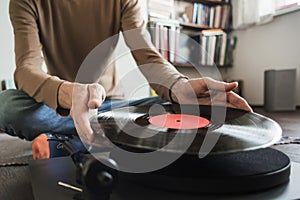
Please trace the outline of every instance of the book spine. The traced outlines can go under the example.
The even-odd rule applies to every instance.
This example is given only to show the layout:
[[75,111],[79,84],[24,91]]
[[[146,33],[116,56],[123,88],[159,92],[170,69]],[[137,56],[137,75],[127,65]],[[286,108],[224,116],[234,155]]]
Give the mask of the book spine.
[[198,7],[198,3],[194,3],[194,8],[193,6],[194,10],[193,8],[193,14],[192,23],[196,24],[197,23],[197,19]]
[[220,59],[219,65],[222,66],[225,64],[225,57],[226,49],[227,35],[225,32],[223,35],[222,33],[221,39],[222,37],[221,42],[222,42],[221,46]]
[[175,60],[175,56],[176,40],[176,28],[175,26],[171,26],[168,30],[169,36],[169,60],[170,62],[174,62]]
[[200,64],[204,66],[205,64],[206,66],[207,49],[206,51],[207,47],[207,36],[202,35],[204,36],[200,37],[202,38],[201,41],[201,47],[202,45],[201,50],[201,60]]
[[214,7],[210,7],[210,13],[209,26],[211,28],[213,28],[214,16]]
[[208,56],[207,65],[211,66],[214,65],[214,57],[215,53],[216,41],[216,36],[211,36],[209,37],[208,52]]

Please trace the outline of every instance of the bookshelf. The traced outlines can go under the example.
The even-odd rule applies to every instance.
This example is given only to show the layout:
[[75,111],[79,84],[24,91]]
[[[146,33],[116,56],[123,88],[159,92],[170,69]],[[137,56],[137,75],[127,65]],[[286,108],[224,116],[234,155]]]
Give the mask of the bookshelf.
[[202,30],[205,29],[209,29],[209,26],[203,25],[199,25],[194,23],[188,22],[180,22],[180,24],[182,27],[189,28],[198,29]]
[[[148,0],[148,12],[149,28],[153,43],[158,49],[165,59],[172,63],[176,67],[192,67],[196,64],[202,67],[207,67],[216,66],[220,68],[227,68],[231,67],[233,62],[232,53],[236,44],[236,39],[231,34],[231,13],[232,9],[231,0]],[[184,11],[180,13],[175,13],[174,11],[180,2],[184,2]],[[192,44],[191,46],[191,42],[184,43],[187,37],[182,37],[183,34],[191,38]],[[180,58],[188,58],[186,59],[177,59],[175,55],[181,55]],[[158,8],[163,6],[160,3],[164,5],[162,10]],[[197,45],[194,44],[196,41]]]

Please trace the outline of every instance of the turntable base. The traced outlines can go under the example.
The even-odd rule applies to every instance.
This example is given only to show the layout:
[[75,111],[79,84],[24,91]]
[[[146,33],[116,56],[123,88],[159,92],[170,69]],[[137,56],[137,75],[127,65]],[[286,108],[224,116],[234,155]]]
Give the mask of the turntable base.
[[166,168],[151,173],[135,174],[122,173],[120,177],[150,187],[154,187],[166,190],[200,193],[211,193],[215,194],[228,193],[245,193],[258,191],[268,189],[282,184],[288,182],[290,174],[290,159],[283,153],[271,148],[267,148],[263,149],[236,153],[217,155],[210,155],[202,159],[195,158],[195,156],[184,156]]
[[[248,152],[244,152],[240,155],[236,154],[229,154],[204,158],[199,163],[185,163],[192,158],[184,157],[177,161],[183,165],[176,169],[174,165],[159,172],[152,174],[130,174],[120,174],[119,179],[110,199],[113,200],[134,200],[143,199],[147,200],[158,199],[156,200],[169,199],[179,200],[188,199],[192,200],[201,199],[262,199],[295,199],[300,197],[298,188],[300,171],[300,164],[294,163],[290,181],[288,183],[290,172],[290,161],[287,156],[280,152],[270,148]],[[39,200],[50,200],[54,199],[61,200],[72,199],[78,192],[58,186],[58,181],[62,181],[78,187],[81,187],[75,181],[76,170],[75,166],[70,157],[61,157],[45,160],[35,160],[30,163],[29,167],[31,176],[34,199]],[[137,184],[128,180],[129,178],[139,183],[143,183],[145,185]],[[158,189],[153,187],[166,188],[167,190]],[[171,177],[172,174],[177,175],[177,177]],[[238,192],[250,192],[242,194]],[[175,192],[169,190],[180,190]],[[198,192],[192,194],[191,192]]]

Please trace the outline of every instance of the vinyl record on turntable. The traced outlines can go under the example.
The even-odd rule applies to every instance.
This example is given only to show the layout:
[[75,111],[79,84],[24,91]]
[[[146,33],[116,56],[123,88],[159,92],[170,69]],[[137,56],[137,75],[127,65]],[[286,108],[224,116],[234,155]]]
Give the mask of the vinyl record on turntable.
[[[102,130],[109,139],[115,144],[133,151],[155,151],[162,148],[164,152],[177,153],[180,146],[189,145],[185,153],[191,155],[198,155],[203,142],[208,134],[214,137],[218,137],[218,141],[211,150],[210,154],[217,154],[253,150],[271,146],[281,138],[282,131],[279,125],[272,120],[259,114],[231,108],[227,108],[225,120],[218,119],[218,115],[212,120],[211,106],[170,104],[162,106],[162,108],[151,112],[151,107],[125,107],[102,113],[98,115],[98,122]],[[223,112],[224,107],[214,106],[216,112]],[[195,134],[191,144],[188,136]],[[195,116],[195,110],[200,110],[200,116]],[[176,136],[178,140],[174,143],[170,143]]]

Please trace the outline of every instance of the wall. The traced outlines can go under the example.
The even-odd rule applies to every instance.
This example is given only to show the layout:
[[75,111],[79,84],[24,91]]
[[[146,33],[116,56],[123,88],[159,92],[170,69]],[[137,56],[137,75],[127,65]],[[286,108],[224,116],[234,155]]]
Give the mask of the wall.
[[9,18],[8,12],[8,8],[9,0],[1,0],[0,3],[0,28],[1,32],[0,43],[1,44],[0,51],[0,80],[2,80],[6,78],[12,78],[14,69],[15,69],[14,56],[14,52],[13,47],[14,49],[13,37],[13,33]]
[[297,68],[297,81],[296,104],[300,105],[300,46],[300,11],[299,11],[275,17],[271,23],[265,25],[252,27],[246,30],[238,30],[233,33],[239,38],[235,52],[235,60],[234,67],[223,73],[225,77],[244,79],[244,97],[253,105],[263,105],[264,71],[270,69],[284,69]]

